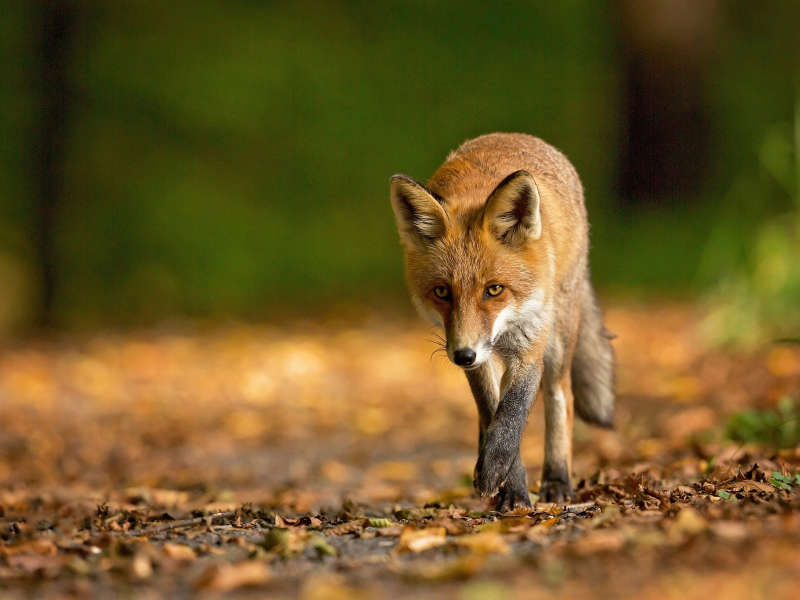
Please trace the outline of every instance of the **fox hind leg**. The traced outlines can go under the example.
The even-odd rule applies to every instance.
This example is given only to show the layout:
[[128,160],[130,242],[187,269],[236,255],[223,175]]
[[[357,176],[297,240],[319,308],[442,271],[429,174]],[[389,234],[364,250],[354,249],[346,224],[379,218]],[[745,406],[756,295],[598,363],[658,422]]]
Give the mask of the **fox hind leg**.
[[572,436],[574,417],[574,407],[569,370],[558,382],[545,382],[544,391],[545,431],[545,456],[540,496],[543,501],[550,502],[569,501],[572,497],[571,477],[572,455]]

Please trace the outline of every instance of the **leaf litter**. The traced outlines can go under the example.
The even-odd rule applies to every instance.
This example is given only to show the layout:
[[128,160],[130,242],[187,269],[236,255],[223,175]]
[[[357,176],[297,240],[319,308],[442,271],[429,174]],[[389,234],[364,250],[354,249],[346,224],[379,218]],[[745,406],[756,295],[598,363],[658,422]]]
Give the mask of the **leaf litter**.
[[[544,504],[503,514],[471,492],[470,478],[475,459],[476,415],[467,386],[456,369],[428,368],[422,331],[404,323],[380,327],[304,326],[280,328],[235,326],[209,331],[132,333],[20,345],[0,352],[0,591],[54,599],[69,594],[111,597],[149,588],[157,595],[210,593],[230,595],[261,591],[280,597],[421,597],[430,594],[466,597],[490,581],[496,597],[655,597],[793,597],[800,567],[800,447],[769,447],[761,423],[758,438],[740,440],[749,416],[772,410],[786,415],[800,388],[800,348],[769,348],[743,356],[704,348],[696,333],[697,314],[687,306],[625,306],[608,311],[619,359],[619,400],[616,432],[598,431],[578,424],[575,434],[575,499],[570,505]],[[537,401],[522,448],[534,499],[542,469],[542,408]],[[726,421],[737,422],[737,440],[726,438]]]

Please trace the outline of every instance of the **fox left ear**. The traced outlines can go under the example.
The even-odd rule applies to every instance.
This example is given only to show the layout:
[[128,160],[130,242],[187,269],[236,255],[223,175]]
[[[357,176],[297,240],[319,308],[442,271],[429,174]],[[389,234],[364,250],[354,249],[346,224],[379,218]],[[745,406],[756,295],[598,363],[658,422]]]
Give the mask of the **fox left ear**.
[[485,204],[483,216],[483,221],[493,234],[507,244],[514,247],[520,247],[528,240],[539,240],[542,230],[540,207],[540,196],[535,180],[529,172],[521,170],[513,173],[505,178],[492,193]]

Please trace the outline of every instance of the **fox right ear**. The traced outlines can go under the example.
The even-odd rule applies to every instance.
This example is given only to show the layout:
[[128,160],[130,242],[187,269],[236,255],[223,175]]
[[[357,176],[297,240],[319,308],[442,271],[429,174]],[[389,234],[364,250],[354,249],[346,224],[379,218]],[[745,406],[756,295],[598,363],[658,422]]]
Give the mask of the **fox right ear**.
[[396,217],[398,228],[402,243],[418,244],[436,239],[444,234],[448,217],[441,204],[443,200],[422,184],[405,175],[398,174],[391,177],[391,201]]

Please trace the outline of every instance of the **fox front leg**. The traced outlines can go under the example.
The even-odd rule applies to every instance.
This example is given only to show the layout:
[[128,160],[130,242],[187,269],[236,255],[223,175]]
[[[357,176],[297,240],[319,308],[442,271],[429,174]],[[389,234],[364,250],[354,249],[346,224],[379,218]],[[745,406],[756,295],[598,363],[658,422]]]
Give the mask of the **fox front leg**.
[[[485,442],[487,429],[491,423],[498,404],[499,388],[499,376],[488,362],[481,367],[466,373],[469,384],[477,405],[479,416],[479,452],[483,449]],[[499,489],[496,505],[497,512],[509,512],[518,507],[531,507],[530,499],[527,484],[527,474],[518,449],[516,458],[511,469],[504,482]]]
[[527,371],[519,374],[508,387],[497,407],[490,424],[487,428],[476,466],[473,483],[476,490],[481,496],[488,497],[493,496],[499,492],[502,485],[513,477],[519,477],[520,472],[524,473],[524,467],[519,456],[519,450],[522,434],[526,424],[529,410],[540,383],[542,370],[541,365],[537,365]]

